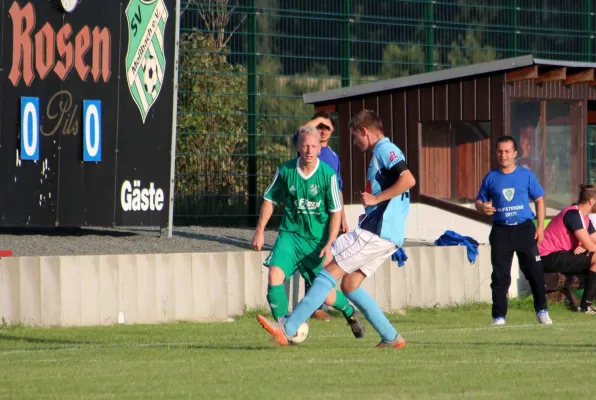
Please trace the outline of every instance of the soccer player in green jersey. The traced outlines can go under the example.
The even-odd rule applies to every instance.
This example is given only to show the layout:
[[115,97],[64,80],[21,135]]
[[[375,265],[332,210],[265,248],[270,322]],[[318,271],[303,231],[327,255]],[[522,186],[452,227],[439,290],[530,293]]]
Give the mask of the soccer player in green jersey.
[[[305,280],[311,283],[327,263],[332,260],[331,245],[337,237],[340,229],[342,207],[336,175],[332,168],[317,158],[320,152],[320,134],[314,127],[302,127],[299,133],[297,147],[301,156],[282,164],[277,170],[273,181],[266,191],[257,227],[251,245],[254,250],[260,251],[264,243],[264,230],[277,204],[284,203],[284,212],[277,239],[271,252],[263,264],[269,268],[267,297],[274,319],[278,320],[288,313],[288,299],[284,289],[284,283],[297,269]],[[355,310],[340,290],[330,291],[325,303],[341,311],[348,323],[355,337],[360,338],[364,337],[364,326]]]

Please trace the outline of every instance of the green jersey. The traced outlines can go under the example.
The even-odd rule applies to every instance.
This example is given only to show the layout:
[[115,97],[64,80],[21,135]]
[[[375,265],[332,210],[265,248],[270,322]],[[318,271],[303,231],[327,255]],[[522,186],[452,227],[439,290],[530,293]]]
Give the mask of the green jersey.
[[317,159],[317,165],[314,170],[308,177],[299,169],[299,158],[295,158],[281,165],[277,170],[273,181],[266,191],[264,196],[265,200],[270,201],[275,205],[284,202],[284,214],[279,229],[285,231],[297,234],[306,238],[326,241],[328,236],[330,213],[340,212],[342,208],[336,174],[331,167]]

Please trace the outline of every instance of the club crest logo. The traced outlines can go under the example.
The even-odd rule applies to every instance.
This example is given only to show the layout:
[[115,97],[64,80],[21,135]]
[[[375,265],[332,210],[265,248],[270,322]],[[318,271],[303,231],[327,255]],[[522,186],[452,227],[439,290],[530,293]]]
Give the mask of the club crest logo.
[[164,42],[165,28],[168,17],[167,9],[163,0],[131,0],[125,12],[127,20],[129,37],[126,59],[126,75],[130,93],[140,112],[144,124],[149,111],[159,96],[163,83],[166,65]]
[[309,190],[310,194],[314,196],[318,194],[318,186],[314,184],[311,184]]
[[509,202],[513,199],[515,193],[515,189],[513,188],[505,188],[507,189],[503,189],[502,193],[506,200]]

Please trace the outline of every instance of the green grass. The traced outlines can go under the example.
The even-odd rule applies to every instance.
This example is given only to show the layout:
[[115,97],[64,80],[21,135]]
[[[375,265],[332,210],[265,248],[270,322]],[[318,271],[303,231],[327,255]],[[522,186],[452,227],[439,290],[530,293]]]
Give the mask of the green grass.
[[366,399],[422,398],[427,399],[474,398],[582,398],[596,389],[592,376],[596,353],[593,336],[596,326],[596,317],[571,312],[558,305],[551,306],[552,326],[541,326],[536,323],[530,300],[512,302],[506,327],[489,327],[490,306],[481,304],[442,309],[410,310],[403,316],[390,316],[408,342],[403,350],[373,348],[379,338],[369,325],[366,339],[355,340],[341,317],[331,322],[310,321],[310,337],[302,345],[276,348],[250,313],[230,323],[188,323],[80,328],[35,328],[13,327],[0,329],[0,398],[61,399],[195,399],[199,398]]

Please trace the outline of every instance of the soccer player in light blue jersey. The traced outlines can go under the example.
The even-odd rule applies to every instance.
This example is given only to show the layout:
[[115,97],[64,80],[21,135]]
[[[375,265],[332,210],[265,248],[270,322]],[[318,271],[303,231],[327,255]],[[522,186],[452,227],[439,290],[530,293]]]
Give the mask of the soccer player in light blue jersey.
[[367,173],[367,191],[362,194],[362,202],[365,207],[365,213],[357,228],[339,237],[332,245],[332,251],[334,258],[314,280],[309,291],[288,317],[279,322],[272,321],[260,315],[256,317],[261,324],[274,338],[280,345],[287,345],[296,334],[298,328],[322,305],[330,291],[335,288],[337,279],[342,278],[341,289],[366,317],[382,338],[377,347],[401,348],[405,346],[405,340],[390,323],[376,302],[361,286],[364,279],[373,275],[377,268],[396,251],[398,247],[403,245],[405,225],[410,206],[409,191],[415,184],[415,179],[408,168],[402,151],[384,136],[382,121],[373,111],[363,110],[353,117],[349,124],[350,132],[354,139],[354,144],[363,152],[371,152],[371,159]]

